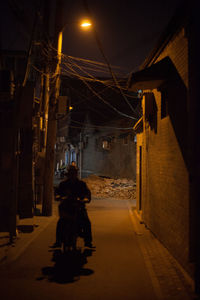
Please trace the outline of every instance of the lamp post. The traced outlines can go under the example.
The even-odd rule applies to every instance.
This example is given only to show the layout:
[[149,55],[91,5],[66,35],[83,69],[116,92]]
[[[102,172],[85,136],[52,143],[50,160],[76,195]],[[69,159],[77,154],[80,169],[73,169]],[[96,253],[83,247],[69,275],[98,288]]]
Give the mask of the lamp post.
[[[62,0],[58,2],[56,13],[56,21],[57,29],[55,34],[57,42],[55,46],[57,49],[57,57],[54,68],[54,80],[51,86],[52,91],[52,95],[50,96],[49,103],[48,115],[47,136],[46,147],[44,181],[44,190],[42,208],[42,215],[48,216],[52,216],[52,203],[54,195],[53,183],[54,177],[54,155],[56,140],[57,123],[56,118],[56,108],[59,95],[60,83],[60,71],[62,48],[63,32],[66,26],[70,25],[67,23],[63,26],[59,26],[62,18],[60,18],[62,10]],[[85,20],[80,23],[81,28],[86,29],[90,28],[92,24],[87,20]]]
[[55,25],[54,46],[57,50],[56,59],[53,57],[51,58],[52,70],[54,74],[53,79],[51,82],[50,87],[51,92],[50,94],[48,106],[48,117],[46,131],[47,129],[46,136],[46,147],[44,171],[44,187],[42,207],[42,215],[47,216],[52,216],[52,203],[54,195],[53,185],[54,175],[54,149],[56,141],[56,126],[57,128],[56,119],[56,112],[57,100],[59,95],[60,79],[60,65],[61,61],[62,41],[62,31],[60,30],[61,26],[61,19],[63,4],[63,0],[57,1],[55,21]]

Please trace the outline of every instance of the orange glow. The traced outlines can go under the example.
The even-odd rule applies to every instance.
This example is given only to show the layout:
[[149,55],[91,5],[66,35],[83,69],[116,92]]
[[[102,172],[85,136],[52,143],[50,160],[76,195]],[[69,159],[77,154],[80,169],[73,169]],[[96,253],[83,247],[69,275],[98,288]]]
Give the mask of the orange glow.
[[85,29],[89,29],[92,25],[92,23],[88,20],[83,20],[80,25],[81,27],[81,28]]

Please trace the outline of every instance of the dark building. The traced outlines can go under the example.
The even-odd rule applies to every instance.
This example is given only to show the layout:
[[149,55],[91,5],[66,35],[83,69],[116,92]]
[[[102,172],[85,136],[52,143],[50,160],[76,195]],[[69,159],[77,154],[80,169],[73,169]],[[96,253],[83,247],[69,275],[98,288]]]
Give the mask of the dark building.
[[197,49],[198,17],[190,5],[185,4],[180,7],[154,49],[146,59],[138,72],[132,74],[130,81],[130,89],[135,91],[139,89],[143,90],[142,106],[143,110],[143,116],[134,127],[137,137],[137,209],[143,221],[158,238],[169,250],[184,268],[196,281],[196,290],[199,290],[199,255],[200,251],[199,244],[199,190],[198,186],[199,176],[199,132],[199,104],[197,94],[197,79],[199,64],[199,53]]
[[93,82],[85,82],[77,78],[62,77],[61,94],[67,96],[67,102],[66,106],[67,115],[60,118],[58,117],[58,135],[56,147],[56,163],[55,168],[59,168],[62,163],[69,164],[74,160],[76,161],[81,173],[83,177],[93,174],[104,176],[119,178],[130,178],[135,179],[135,147],[134,134],[132,128],[135,123],[139,118],[140,114],[138,94],[133,92],[127,92],[125,86],[126,81],[121,82],[121,87],[124,88],[123,94],[126,94],[127,103],[111,79],[100,78]]

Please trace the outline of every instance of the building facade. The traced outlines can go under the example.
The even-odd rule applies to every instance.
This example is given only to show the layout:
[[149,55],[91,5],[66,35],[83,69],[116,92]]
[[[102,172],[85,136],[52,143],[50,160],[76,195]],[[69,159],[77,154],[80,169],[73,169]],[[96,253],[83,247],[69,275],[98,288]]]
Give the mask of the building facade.
[[136,149],[135,136],[132,130],[120,130],[118,122],[112,122],[113,128],[112,130],[106,127],[97,128],[93,128],[88,126],[84,128],[82,135],[83,144],[82,151],[82,176],[86,177],[92,174],[113,178],[125,178],[135,180],[136,176]]
[[[58,122],[58,128],[56,148],[56,155],[55,170],[59,169],[63,163],[67,166],[73,161],[75,161],[79,169],[81,177],[86,177],[92,174],[115,178],[126,178],[135,179],[135,152],[136,147],[135,140],[135,136],[132,130],[133,125],[141,115],[141,109],[139,103],[138,93],[127,91],[126,97],[129,104],[128,105],[111,79],[102,78],[94,82],[90,82],[86,85],[82,80],[76,78],[63,76],[61,83],[61,93],[62,97],[67,97],[67,101],[65,107],[66,115],[60,118]],[[108,80],[112,86],[107,86]],[[131,106],[134,111],[129,111]],[[126,117],[131,114],[132,118]],[[115,112],[120,111],[121,115]]]
[[134,127],[137,137],[137,165],[136,169],[137,185],[137,209],[144,222],[184,268],[195,280],[197,291],[199,287],[199,256],[198,251],[199,247],[198,236],[199,225],[198,216],[199,211],[197,187],[195,183],[198,177],[198,166],[193,164],[199,160],[194,145],[197,138],[194,134],[194,129],[197,134],[197,125],[196,112],[194,108],[197,101],[195,97],[196,83],[195,79],[197,74],[194,70],[194,57],[198,57],[193,47],[197,36],[197,24],[192,17],[191,7],[184,4],[174,16],[154,49],[141,67],[140,71],[133,73],[129,83],[132,90],[142,89],[143,93],[142,105],[143,111],[143,116]]

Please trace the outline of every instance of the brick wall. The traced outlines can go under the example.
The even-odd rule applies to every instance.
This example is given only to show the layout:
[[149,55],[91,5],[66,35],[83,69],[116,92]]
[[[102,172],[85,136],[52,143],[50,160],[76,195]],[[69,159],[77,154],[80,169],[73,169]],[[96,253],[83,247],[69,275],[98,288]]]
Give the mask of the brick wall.
[[143,174],[142,170],[144,170],[144,165],[142,169],[142,165],[143,159],[142,160],[143,152],[143,135],[141,132],[137,134],[137,141],[136,158],[136,183],[137,181],[136,190],[136,197],[137,201],[136,204],[138,212],[140,212],[143,208],[142,204],[143,200],[141,192],[142,192],[141,187],[143,183],[142,178]]
[[[137,164],[139,156],[139,148],[142,144],[142,216],[144,221],[147,225],[187,270],[190,271],[190,266],[188,262],[189,250],[189,184],[187,158],[187,101],[188,71],[187,40],[182,29],[170,42],[158,58],[157,62],[168,55],[177,69],[177,82],[173,82],[169,88],[168,103],[169,114],[161,119],[161,103],[162,93],[155,90],[151,91],[154,95],[157,108],[156,115],[157,113],[157,126],[156,131],[152,129],[149,122],[143,114],[143,139],[141,138],[141,134],[137,135]],[[145,112],[145,95],[143,98],[143,113]],[[137,185],[139,182],[138,164],[137,166]],[[138,203],[139,199],[139,186],[137,191]],[[139,204],[137,206],[139,210]]]
[[169,56],[176,68],[183,81],[187,88],[188,88],[188,40],[186,36],[186,32],[184,28],[182,28],[182,30],[176,35],[171,40],[159,56],[155,62],[157,62],[164,58],[164,57]]

